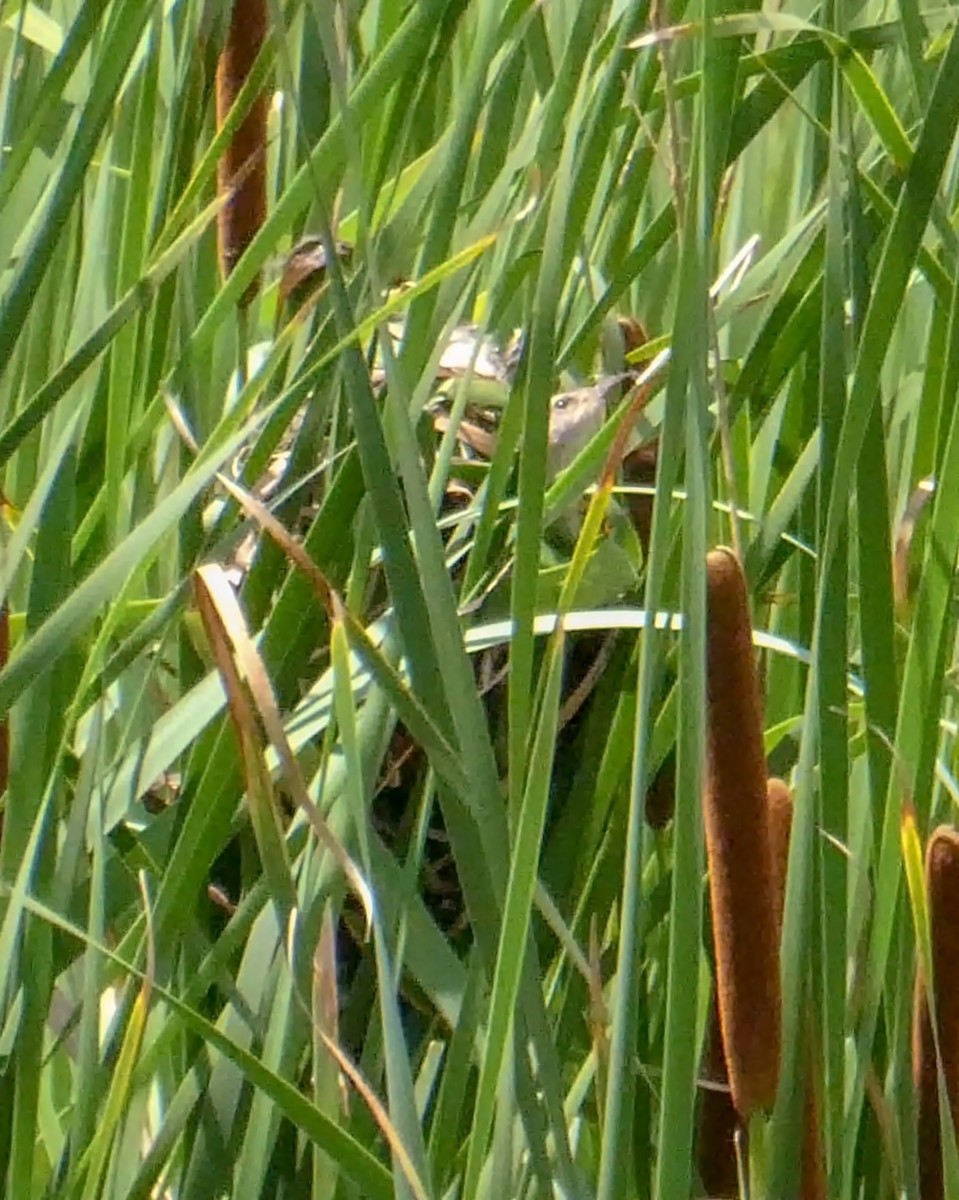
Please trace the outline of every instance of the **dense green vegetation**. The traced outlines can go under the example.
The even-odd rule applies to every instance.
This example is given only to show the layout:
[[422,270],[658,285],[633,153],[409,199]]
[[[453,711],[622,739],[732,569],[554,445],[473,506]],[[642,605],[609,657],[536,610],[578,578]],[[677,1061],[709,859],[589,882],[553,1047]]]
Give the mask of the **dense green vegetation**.
[[[959,4],[920,0],[588,0],[268,1],[268,36],[224,128],[217,123],[216,74],[232,5],[208,0],[10,0],[0,24],[0,589],[10,653],[0,644],[0,718],[9,723],[9,771],[0,764],[0,1193],[20,1197],[613,1198],[703,1196],[702,1053],[711,1036],[714,959],[702,801],[707,778],[707,550],[734,546],[748,578],[769,770],[791,783],[794,805],[781,941],[782,1049],[776,1104],[750,1118],[740,1184],[752,1198],[797,1196],[806,1091],[816,1105],[829,1197],[919,1196],[912,1040],[916,963],[932,954],[921,878],[923,845],[956,803],[955,570],[959,548],[959,162]],[[265,161],[266,211],[227,279],[220,270],[216,227]],[[217,167],[250,105],[266,117],[265,160]],[[627,370],[576,425],[579,398],[550,399]],[[947,1194],[959,1196],[959,1157],[946,1136]],[[942,1021],[951,992],[934,956]]]

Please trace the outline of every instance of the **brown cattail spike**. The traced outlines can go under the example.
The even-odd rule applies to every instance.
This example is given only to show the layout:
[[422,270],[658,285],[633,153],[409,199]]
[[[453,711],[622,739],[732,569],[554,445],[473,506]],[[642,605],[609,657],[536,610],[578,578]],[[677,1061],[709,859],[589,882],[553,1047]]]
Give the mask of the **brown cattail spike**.
[[[769,814],[769,826],[777,904],[777,925],[781,927],[784,907],[793,806],[789,787],[783,780],[773,777],[768,780],[767,790]],[[806,1084],[801,1173],[801,1200],[825,1200],[827,1193],[815,1086],[811,1068],[815,1065],[813,1056],[810,1052],[807,1038],[807,1063],[810,1067]]]
[[[941,1061],[954,1128],[959,1124],[959,833],[944,826],[935,830],[929,841],[926,857],[926,883],[929,913],[934,996]],[[913,1067],[918,1106],[918,1139],[920,1194],[921,1200],[939,1200],[944,1194],[936,1051],[924,980],[917,976],[913,1038]]]
[[743,1123],[774,1104],[778,1082],[781,1028],[777,909],[768,826],[766,774],[760,704],[753,653],[746,583],[739,561],[729,549],[717,549],[707,556],[707,686],[709,770],[703,799],[721,1026],[733,1101]]
[[769,777],[767,785],[767,798],[770,842],[772,857],[776,896],[777,927],[781,929],[788,865],[788,858],[792,819],[792,799],[789,787],[781,778]]
[[[706,1079],[716,1085],[704,1092],[701,1103],[698,1145],[698,1161],[701,1180],[710,1197],[734,1198],[739,1195],[735,1138],[738,1121],[729,1095],[721,1086],[728,1079],[719,1028],[719,1016],[714,995],[703,1069]],[[783,780],[773,777],[768,780],[767,791],[770,842],[777,907],[777,925],[781,928],[792,818],[792,799],[788,786]],[[806,1085],[800,1192],[801,1200],[825,1200],[827,1193],[815,1090],[811,1072]],[[812,1065],[812,1056],[807,1053],[807,1061]]]
[[[218,164],[218,189],[229,196],[218,217],[218,243],[221,273],[227,278],[265,220],[266,210],[267,95],[257,95]],[[246,80],[265,40],[267,29],[266,0],[235,0],[226,40],[218,61],[216,80],[217,128],[223,124]],[[254,280],[244,294],[240,305],[247,306],[258,291],[258,280]]]

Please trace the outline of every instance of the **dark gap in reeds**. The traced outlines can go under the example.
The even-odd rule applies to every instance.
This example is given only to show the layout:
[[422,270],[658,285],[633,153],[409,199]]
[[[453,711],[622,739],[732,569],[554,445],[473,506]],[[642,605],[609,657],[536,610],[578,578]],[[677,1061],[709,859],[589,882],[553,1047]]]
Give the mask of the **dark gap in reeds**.
[[700,1076],[706,1084],[701,1093],[698,1120],[697,1149],[697,1166],[701,1182],[707,1196],[723,1200],[738,1197],[740,1193],[735,1139],[739,1123],[728,1085],[728,1075],[723,1047],[717,995],[714,988],[707,1020],[706,1041]]
[[[655,487],[659,447],[658,440],[635,448],[624,457],[622,467],[623,484],[636,487]],[[644,557],[648,557],[653,515],[654,494],[629,492],[624,495],[627,508],[637,533]]]
[[[645,809],[646,820],[650,827],[657,830],[664,829],[672,819],[675,806],[675,783],[676,757],[674,746],[662,761],[647,790]],[[658,461],[659,445],[657,440],[635,448],[624,456],[622,464],[622,483],[628,486],[655,487]],[[625,492],[623,500],[637,534],[644,558],[648,558],[654,505],[654,494]],[[633,343],[628,332],[626,338],[627,353],[646,340]],[[621,319],[620,325],[629,327],[628,319]]]
[[772,1109],[778,1084],[781,1030],[778,913],[769,828],[761,706],[754,658],[746,582],[740,563],[732,551],[722,547],[707,555],[707,665],[708,771],[703,800],[715,954],[718,1009],[733,1104],[744,1126],[754,1114]]
[[645,812],[647,822],[652,829],[661,830],[672,820],[675,806],[676,758],[675,747],[672,747],[664,758],[647,790]]
[[[264,222],[266,214],[266,160],[268,96],[263,92],[256,97],[218,163],[218,190],[229,195],[218,216],[218,246],[221,272],[224,278],[228,277]],[[222,126],[245,82],[265,41],[267,32],[267,9],[265,0],[235,0],[229,30],[217,64],[216,83],[216,107],[217,127]],[[258,277],[251,282],[240,301],[240,307],[247,307],[258,293],[259,281]]]
[[[624,456],[622,463],[622,478],[625,485],[655,487],[659,445],[656,440],[644,445],[639,445]],[[648,557],[654,501],[653,494],[625,493],[625,500],[643,551],[644,558]],[[619,316],[617,322],[622,339],[624,360],[627,370],[633,369],[635,380],[641,373],[641,365],[631,365],[628,360],[629,356],[642,348],[650,340],[642,323],[632,316]]]
[[[942,825],[933,832],[927,848],[925,870],[932,959],[932,981],[942,1067],[954,1128],[959,1120],[959,832]],[[918,1109],[918,1140],[920,1200],[941,1200],[944,1190],[936,1047],[922,972],[917,970],[913,1034],[913,1067]]]

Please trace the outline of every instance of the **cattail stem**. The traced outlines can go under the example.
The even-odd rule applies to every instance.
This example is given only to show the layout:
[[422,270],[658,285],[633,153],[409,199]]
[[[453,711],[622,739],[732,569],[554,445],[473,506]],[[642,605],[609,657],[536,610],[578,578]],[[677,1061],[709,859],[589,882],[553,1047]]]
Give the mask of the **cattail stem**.
[[[954,1129],[959,1121],[959,833],[944,826],[935,830],[929,841],[926,857],[926,883],[932,956],[932,983],[938,1038],[938,1048]],[[918,1106],[918,1139],[920,1200],[939,1200],[944,1194],[944,1185],[938,1088],[938,1066],[936,1041],[926,996],[926,984],[919,971],[916,983],[913,1036],[913,1067]]]
[[[221,271],[224,278],[228,277],[266,218],[266,196],[267,95],[261,94],[256,97],[218,164],[218,186],[220,193],[229,195],[218,216],[218,245]],[[230,27],[218,61],[216,79],[216,111],[218,127],[222,125],[234,104],[262,48],[267,32],[266,0],[234,0]],[[257,294],[259,280],[254,279],[240,300],[241,307],[247,306]]]
[[777,906],[768,823],[766,774],[760,701],[754,660],[746,583],[739,561],[729,549],[717,549],[707,556],[707,686],[709,771],[703,800],[715,947],[718,1005],[732,1098],[741,1122],[746,1125],[755,1113],[772,1109],[778,1084],[781,1028]]

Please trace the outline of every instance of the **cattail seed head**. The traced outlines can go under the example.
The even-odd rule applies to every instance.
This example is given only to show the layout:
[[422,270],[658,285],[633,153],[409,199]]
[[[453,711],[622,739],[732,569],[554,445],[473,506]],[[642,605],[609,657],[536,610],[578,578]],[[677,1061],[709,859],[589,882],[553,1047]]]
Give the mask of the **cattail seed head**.
[[[827,1194],[815,1083],[813,1077],[814,1057],[810,1052],[807,1038],[806,1057],[808,1069],[806,1082],[801,1167],[801,1200],[824,1200]],[[784,908],[793,807],[789,786],[781,779],[772,776],[767,783],[770,840],[777,905],[777,925],[781,928]]]
[[[266,219],[266,156],[268,97],[262,94],[257,96],[218,163],[218,189],[229,196],[218,215],[218,245],[221,273],[227,278]],[[267,28],[266,0],[234,0],[230,27],[218,61],[216,77],[216,112],[218,128],[223,124],[243,86],[266,38]],[[258,290],[258,280],[253,280],[241,300],[241,306],[249,305]]]
[[[959,1123],[959,832],[943,826],[936,829],[929,840],[926,857],[926,883],[929,918],[934,996],[941,1061],[954,1127]],[[944,1193],[938,1090],[937,1058],[931,1018],[926,998],[926,988],[921,972],[917,972],[913,1034],[913,1068],[918,1107],[918,1140],[920,1191],[921,1200],[940,1200]]]
[[[739,1195],[735,1139],[738,1121],[729,1093],[717,1088],[705,1090],[701,1102],[697,1148],[700,1177],[709,1197],[731,1198]],[[792,799],[787,783],[773,776],[767,782],[767,796],[772,867],[777,905],[777,926],[781,927],[792,818]],[[827,1193],[814,1081],[811,1070],[806,1085],[802,1149],[800,1197],[804,1200],[825,1200]],[[727,1080],[726,1064],[719,1029],[719,1015],[714,994],[703,1071],[707,1081],[721,1084]],[[813,1056],[807,1053],[807,1062],[811,1069]]]
[[717,549],[707,556],[707,687],[709,760],[704,812],[714,935],[720,1021],[733,1101],[742,1122],[773,1106],[778,1083],[781,1028],[777,906],[769,833],[766,774],[760,701],[753,652],[746,583],[739,561],[730,549]]
[[783,780],[777,777],[769,777],[767,785],[767,795],[769,831],[777,909],[777,927],[781,928],[782,922],[788,865],[788,858],[792,819],[792,799],[789,787]]

